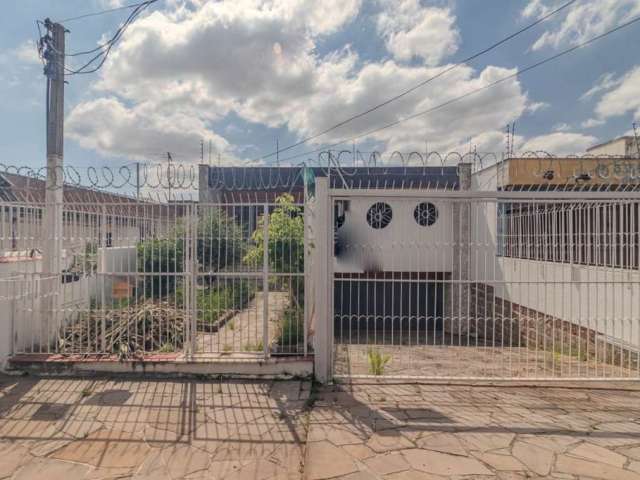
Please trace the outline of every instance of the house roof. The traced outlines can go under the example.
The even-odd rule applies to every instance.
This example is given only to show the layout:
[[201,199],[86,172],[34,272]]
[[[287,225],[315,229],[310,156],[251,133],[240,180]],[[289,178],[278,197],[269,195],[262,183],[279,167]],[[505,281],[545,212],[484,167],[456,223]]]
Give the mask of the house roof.
[[[166,217],[181,216],[183,207],[179,205],[164,205],[165,208],[155,208],[160,204],[139,200],[130,196],[83,187],[65,184],[63,190],[64,211],[95,213],[103,213],[116,216],[146,218],[151,217]],[[43,208],[45,204],[46,182],[41,179],[13,173],[1,172],[0,177],[0,202],[8,202],[35,208]]]

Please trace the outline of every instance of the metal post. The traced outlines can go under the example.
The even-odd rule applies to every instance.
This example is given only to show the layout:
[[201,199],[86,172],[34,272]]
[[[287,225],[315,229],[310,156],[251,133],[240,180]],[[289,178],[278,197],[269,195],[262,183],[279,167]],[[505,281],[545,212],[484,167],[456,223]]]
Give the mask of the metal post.
[[269,293],[269,257],[268,253],[269,245],[269,218],[268,203],[263,205],[263,275],[263,343],[264,357],[268,359],[269,351],[268,311]]

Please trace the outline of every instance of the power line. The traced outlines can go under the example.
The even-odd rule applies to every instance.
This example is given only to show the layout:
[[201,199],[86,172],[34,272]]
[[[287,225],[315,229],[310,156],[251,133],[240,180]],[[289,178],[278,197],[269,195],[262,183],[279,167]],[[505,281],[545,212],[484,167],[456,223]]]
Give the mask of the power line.
[[521,76],[525,73],[551,62],[586,46],[640,21],[640,15],[629,21],[603,33],[545,59],[528,66],[523,69],[484,86],[471,91],[430,108],[402,118],[388,124],[342,140],[338,142],[316,149],[291,156],[280,160],[282,162],[308,155],[321,152],[336,146],[362,138],[413,119],[436,111],[471,96],[494,87],[511,79]]
[[322,131],[312,135],[286,147],[279,149],[279,152],[273,152],[253,160],[260,160],[272,157],[278,154],[306,143],[330,132],[353,121],[377,110],[409,94],[465,64],[491,51],[536,26],[565,9],[576,2],[578,0],[571,0],[523,28],[515,32],[486,48],[445,69],[437,74],[394,96],[362,112],[352,116]]
[[137,7],[145,3],[146,2],[141,2],[137,3],[114,8],[99,11],[81,15],[79,16],[67,18],[66,19],[58,20],[58,23],[64,23],[90,17],[103,15],[104,14],[115,12]]
[[[88,54],[98,51],[98,53],[81,67],[75,70],[64,67],[68,75],[87,74],[94,73],[102,67],[109,55],[111,50],[127,29],[142,12],[152,4],[159,0],[147,0],[136,5],[133,11],[109,41],[89,51],[69,54],[69,56],[74,56]],[[97,65],[88,70],[86,69],[97,61]]]

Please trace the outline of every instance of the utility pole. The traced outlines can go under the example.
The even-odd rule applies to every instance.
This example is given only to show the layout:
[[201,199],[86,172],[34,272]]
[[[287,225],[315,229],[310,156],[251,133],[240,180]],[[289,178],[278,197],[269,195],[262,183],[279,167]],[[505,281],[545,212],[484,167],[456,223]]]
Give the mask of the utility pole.
[[208,165],[211,165],[211,161],[212,147],[212,143],[211,139],[209,139],[208,148]]
[[279,139],[276,139],[276,165],[279,166]]
[[200,152],[201,156],[200,157],[201,162],[199,163],[203,164],[204,162],[204,140],[201,139],[200,146],[201,147]]
[[48,17],[44,22],[47,33],[40,40],[40,48],[45,62],[44,73],[46,77],[46,178],[44,224],[43,260],[42,272],[47,284],[51,286],[47,291],[49,300],[43,303],[44,309],[42,320],[41,331],[47,339],[52,329],[57,327],[59,320],[59,310],[61,299],[59,295],[62,268],[63,190],[64,175],[63,168],[63,147],[64,133],[63,129],[64,99],[65,29],[61,24],[52,22]]

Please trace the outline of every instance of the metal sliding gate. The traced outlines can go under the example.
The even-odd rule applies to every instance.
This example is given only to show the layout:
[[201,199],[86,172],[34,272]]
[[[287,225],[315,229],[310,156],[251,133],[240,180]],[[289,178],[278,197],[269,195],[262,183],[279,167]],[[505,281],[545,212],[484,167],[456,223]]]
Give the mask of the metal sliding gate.
[[616,192],[505,192],[354,190],[330,190],[329,202],[333,223],[333,243],[328,255],[332,370],[335,378],[377,377],[451,379],[640,379],[640,284],[639,193]]
[[[14,250],[16,259],[1,282],[0,303],[11,315],[12,354],[102,355],[123,359],[162,355],[178,358],[220,358],[225,356],[263,358],[273,355],[302,355],[307,353],[304,307],[304,224],[303,205],[294,202],[293,197],[284,196],[271,203],[222,204],[187,202],[147,202],[126,198],[90,203],[64,203],[62,238],[48,237],[43,227],[44,204],[3,204],[0,237],[3,247]],[[47,241],[59,246],[62,273],[52,274],[43,271],[41,250]]]

